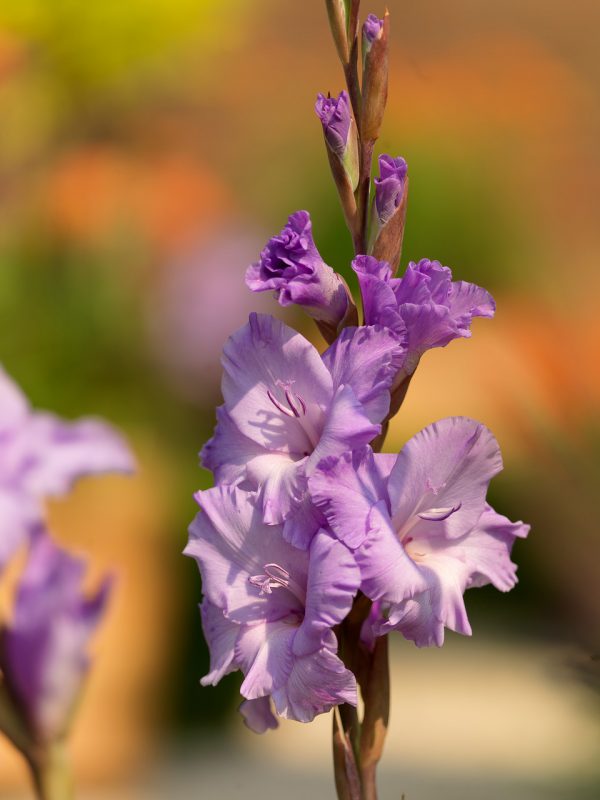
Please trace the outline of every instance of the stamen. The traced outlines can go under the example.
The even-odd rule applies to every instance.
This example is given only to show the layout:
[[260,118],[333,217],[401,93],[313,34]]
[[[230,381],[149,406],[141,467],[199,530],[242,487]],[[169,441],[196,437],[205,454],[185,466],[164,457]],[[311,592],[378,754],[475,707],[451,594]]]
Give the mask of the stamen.
[[442,521],[446,519],[461,508],[462,504],[463,503],[459,502],[456,505],[448,507],[431,508],[418,513],[417,516],[424,520],[431,521]]
[[[267,395],[272,404],[282,413],[290,417],[299,418],[306,414],[307,408],[306,404],[302,397],[294,394],[291,390],[291,383],[285,384],[277,380],[277,387],[283,389],[288,406],[287,407],[277,400],[271,390],[267,390]],[[301,411],[297,406],[299,404]]]
[[249,583],[259,589],[261,594],[271,594],[273,589],[279,587],[288,587],[290,576],[289,572],[279,565],[275,563],[268,563],[263,566],[264,574],[251,576],[248,579]]
[[270,390],[267,390],[267,395],[269,399],[276,408],[282,413],[290,417],[298,416],[283,406],[277,401],[273,395]]
[[286,389],[285,392],[285,396],[289,406],[294,416],[298,418],[300,414],[293,402],[292,397],[290,391]]

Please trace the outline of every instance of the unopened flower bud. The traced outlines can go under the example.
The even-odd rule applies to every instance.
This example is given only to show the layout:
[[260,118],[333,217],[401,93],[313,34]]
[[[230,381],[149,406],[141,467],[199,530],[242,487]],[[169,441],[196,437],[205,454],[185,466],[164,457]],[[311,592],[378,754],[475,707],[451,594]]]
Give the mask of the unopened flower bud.
[[372,253],[375,258],[379,260],[387,261],[395,271],[399,264],[406,216],[408,188],[407,163],[402,157],[393,158],[388,155],[380,155],[379,160],[380,177],[374,179],[375,187],[375,197],[373,205],[372,222],[372,228],[376,232]]
[[378,138],[387,99],[388,81],[388,51],[389,15],[387,11],[382,21],[370,14],[363,27],[363,61],[364,65],[363,88],[363,100],[361,126],[361,136],[364,141],[374,141]]
[[350,102],[347,92],[343,90],[337,98],[319,94],[315,105],[315,110],[322,124],[325,140],[328,148],[340,161],[351,182],[354,191],[358,181],[358,156],[356,127],[352,116]]
[[374,179],[375,187],[375,204],[380,226],[385,225],[395,212],[402,200],[406,185],[407,171],[407,164],[403,157],[394,158],[388,155],[380,155],[379,160],[380,177]]
[[369,14],[363,25],[362,34],[363,60],[363,66],[367,54],[370,50],[373,42],[380,38],[383,32],[384,19],[379,19],[375,14]]
[[326,0],[326,4],[331,31],[335,42],[339,57],[343,65],[347,65],[349,61],[350,47],[348,41],[349,17],[348,3],[344,0]]

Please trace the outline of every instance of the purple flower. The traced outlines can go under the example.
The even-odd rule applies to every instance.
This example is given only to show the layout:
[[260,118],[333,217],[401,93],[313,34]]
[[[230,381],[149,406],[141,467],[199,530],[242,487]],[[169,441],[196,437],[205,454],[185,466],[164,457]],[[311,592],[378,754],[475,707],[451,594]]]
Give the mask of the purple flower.
[[381,462],[368,448],[324,461],[309,480],[310,490],[336,536],[353,550],[361,571],[361,591],[375,603],[371,618],[372,634],[381,635],[396,629],[419,646],[444,644],[444,627],[466,635],[472,634],[462,596],[467,588],[491,584],[505,592],[516,584],[516,567],[509,558],[515,538],[526,536],[530,527],[521,522],[513,523],[495,512],[484,500],[490,479],[503,468],[498,444],[488,429],[473,420],[457,417],[445,419],[424,429],[406,444],[386,477],[389,461]]
[[300,334],[270,316],[251,314],[249,323],[230,338],[224,349],[223,405],[217,412],[218,423],[213,437],[205,446],[201,454],[203,465],[214,472],[218,483],[239,484],[247,489],[258,490],[265,522],[269,524],[285,523],[285,538],[294,544],[306,548],[321,519],[312,506],[306,487],[306,478],[322,459],[367,444],[381,431],[379,423],[388,413],[390,399],[389,388],[403,356],[402,346],[392,332],[376,327],[346,328],[323,356]]
[[370,13],[367,17],[363,25],[363,46],[366,45],[365,50],[377,39],[380,37],[383,29],[384,20],[379,18],[374,14]]
[[455,338],[471,336],[470,328],[473,317],[493,317],[495,310],[494,300],[487,291],[473,284],[462,281],[452,281],[452,271],[438,262],[423,259],[417,263],[410,262],[402,278],[394,278],[387,262],[379,261],[369,256],[357,256],[352,265],[358,277],[363,300],[365,324],[385,326],[394,332],[406,344],[406,356],[402,371],[407,376],[414,372],[421,356],[427,349],[445,346]]
[[294,304],[301,305],[310,316],[335,328],[345,316],[349,306],[349,294],[339,275],[324,262],[314,243],[310,215],[305,211],[298,211],[290,216],[286,225],[278,235],[269,240],[262,252],[259,261],[251,265],[246,271],[246,284],[253,291],[273,290],[278,293],[278,301],[283,306]]
[[184,553],[195,558],[201,572],[205,597],[202,606],[203,627],[211,655],[210,671],[202,680],[203,685],[214,685],[228,672],[239,669],[245,674],[240,693],[248,700],[241,709],[248,725],[259,732],[277,725],[269,706],[270,697],[279,716],[305,722],[341,703],[356,704],[356,685],[354,677],[336,655],[337,643],[333,629],[349,612],[360,581],[359,570],[349,549],[325,530],[320,530],[312,540],[309,551],[298,550],[284,540],[282,526],[266,525],[255,496],[232,486],[224,486],[197,493],[196,497],[202,509],[190,527],[190,538]]
[[0,369],[0,437],[1,441],[0,474],[0,570],[29,534],[40,525],[43,515],[42,501],[45,497],[65,494],[76,479],[84,475],[114,471],[129,472],[133,467],[132,457],[122,438],[105,423],[91,419],[84,419],[71,423],[45,412],[32,412],[23,394],[5,372]]
[[110,581],[106,579],[94,597],[86,598],[82,591],[85,563],[61,550],[42,529],[32,539],[27,562],[18,585],[12,622],[2,632],[2,646],[0,650],[0,664],[4,678],[34,740],[40,743],[52,742],[64,736],[90,664],[87,652],[88,643],[101,618],[108,598]]
[[325,138],[329,148],[342,160],[349,145],[350,130],[352,119],[349,96],[344,89],[337,98],[318,94],[315,106],[315,110],[322,124]]
[[407,163],[402,157],[394,158],[388,155],[380,155],[379,160],[380,177],[374,179],[375,187],[375,204],[380,225],[383,226],[392,216],[401,203],[405,189],[407,173]]

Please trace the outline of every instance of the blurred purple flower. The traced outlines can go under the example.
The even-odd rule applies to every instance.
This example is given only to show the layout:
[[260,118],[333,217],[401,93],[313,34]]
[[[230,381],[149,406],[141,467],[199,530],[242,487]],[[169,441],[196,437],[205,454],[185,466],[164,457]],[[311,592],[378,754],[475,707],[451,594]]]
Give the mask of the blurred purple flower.
[[365,324],[384,326],[393,331],[406,346],[406,356],[402,371],[407,376],[414,372],[421,356],[428,349],[445,346],[455,338],[471,336],[470,326],[474,317],[493,317],[496,303],[488,292],[476,285],[462,281],[452,281],[452,271],[438,262],[423,259],[417,263],[410,262],[402,278],[394,278],[387,262],[377,260],[370,256],[357,256],[352,265],[358,277],[363,300]]
[[42,501],[45,497],[65,494],[77,478],[87,475],[109,472],[130,472],[133,468],[133,457],[124,441],[109,425],[94,419],[82,419],[75,422],[67,422],[49,413],[32,411],[24,395],[4,371],[0,369],[0,440],[1,444],[0,467],[0,570],[28,535],[38,527],[43,517]]
[[347,150],[352,119],[350,101],[347,93],[344,89],[337,98],[318,94],[315,106],[315,110],[322,124],[326,141],[329,148],[342,160]]
[[380,177],[374,179],[375,187],[375,205],[380,225],[384,225],[392,217],[402,200],[405,189],[407,173],[407,162],[401,157],[393,158],[387,155],[380,155],[379,160]]
[[249,267],[246,272],[246,284],[252,291],[259,292],[273,290],[278,293],[278,302],[283,306],[294,304],[300,305],[313,318],[327,323],[335,329],[345,316],[349,306],[349,297],[345,286],[337,273],[324,262],[314,243],[310,215],[305,211],[298,211],[290,216],[287,223],[279,234],[271,238],[261,253],[260,260]]
[[352,549],[361,570],[361,591],[375,603],[375,611],[370,620],[373,635],[381,635],[396,629],[419,646],[443,645],[445,627],[466,635],[472,634],[463,599],[465,589],[490,584],[505,592],[516,584],[516,567],[509,557],[516,537],[526,537],[530,527],[521,522],[515,523],[496,513],[485,501],[489,480],[503,468],[498,444],[488,429],[473,420],[454,416],[427,427],[406,444],[386,477],[389,461],[382,464],[369,448],[323,461],[309,480],[310,491],[336,536]]
[[0,666],[11,695],[35,741],[42,744],[55,741],[65,735],[90,664],[87,652],[88,643],[102,616],[108,598],[110,582],[107,578],[93,597],[87,599],[82,592],[85,564],[59,548],[44,530],[40,528],[31,541],[27,562],[18,585],[12,622],[3,629],[0,653]]
[[217,411],[218,423],[212,439],[204,446],[201,455],[203,465],[214,472],[216,481],[258,490],[265,522],[269,524],[285,523],[284,537],[297,546],[306,548],[319,526],[320,516],[315,513],[306,490],[306,478],[322,458],[364,445],[379,433],[381,421],[389,409],[389,389],[404,353],[393,332],[373,327],[347,328],[323,356],[300,334],[270,316],[251,314],[249,323],[231,337],[225,346],[223,358],[224,374],[222,388],[225,403]]
[[210,672],[202,680],[203,685],[214,685],[228,672],[241,669],[245,677],[240,690],[248,702],[241,709],[247,724],[259,733],[276,725],[268,699],[272,698],[277,714],[306,723],[338,703],[356,704],[356,685],[354,677],[337,656],[337,640],[332,630],[349,612],[360,581],[359,570],[348,548],[325,530],[320,530],[313,538],[308,552],[297,549],[284,540],[282,526],[266,525],[256,496],[232,486],[223,486],[197,493],[196,498],[202,509],[190,526],[190,538],[184,553],[196,559],[201,572],[205,597],[201,608],[204,632],[211,652]]

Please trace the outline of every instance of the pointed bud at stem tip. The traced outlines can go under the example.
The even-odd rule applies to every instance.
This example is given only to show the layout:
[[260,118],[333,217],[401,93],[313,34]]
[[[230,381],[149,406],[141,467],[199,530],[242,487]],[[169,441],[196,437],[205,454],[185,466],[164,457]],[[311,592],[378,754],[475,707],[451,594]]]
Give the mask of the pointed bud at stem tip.
[[350,21],[350,3],[346,0],[326,0],[326,5],[330,27],[339,57],[343,65],[348,65],[350,54],[350,48],[348,40],[348,36]]
[[387,10],[382,21],[371,15],[363,27],[363,61],[364,65],[361,128],[361,138],[365,141],[375,141],[378,137],[382,122],[387,99],[388,83],[388,49],[389,27],[389,14]]

